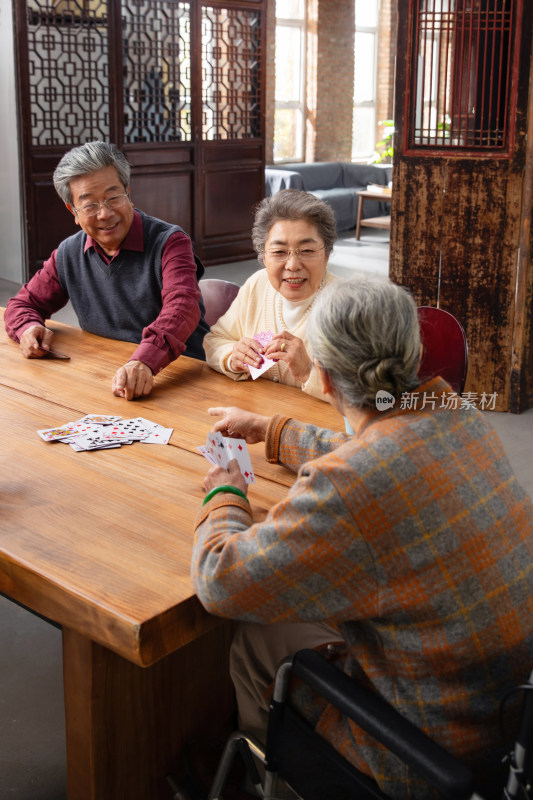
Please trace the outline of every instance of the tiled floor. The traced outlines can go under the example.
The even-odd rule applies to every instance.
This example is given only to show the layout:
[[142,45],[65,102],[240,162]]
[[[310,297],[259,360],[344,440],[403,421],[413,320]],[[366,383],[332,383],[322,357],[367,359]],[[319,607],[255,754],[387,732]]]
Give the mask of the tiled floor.
[[[65,800],[65,754],[61,662],[61,634],[58,629],[0,596],[0,800]],[[361,240],[356,243],[353,233],[338,240],[330,261],[330,269],[342,277],[363,273],[388,274],[388,233],[377,230],[362,235]],[[530,466],[533,449],[533,408],[521,415],[485,412],[485,416],[498,432],[511,462],[524,488],[533,496],[533,471]],[[257,267],[255,260],[208,268],[208,276],[231,280],[241,285]],[[8,299],[17,292],[19,285],[0,280],[0,305],[5,306]],[[62,321],[77,324],[72,308],[68,306],[55,316]]]

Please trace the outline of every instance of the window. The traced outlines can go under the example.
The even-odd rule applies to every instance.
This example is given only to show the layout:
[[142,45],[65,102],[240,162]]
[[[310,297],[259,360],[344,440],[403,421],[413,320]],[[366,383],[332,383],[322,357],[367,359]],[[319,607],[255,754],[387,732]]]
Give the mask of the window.
[[302,161],[304,152],[305,45],[305,0],[276,0],[276,37],[274,147],[274,160],[278,162],[285,161]]
[[376,86],[377,64],[377,36],[379,0],[355,0],[354,74],[354,102],[352,158],[356,160],[366,159],[374,153],[376,137]]
[[512,110],[511,79],[513,60],[512,22],[514,14],[519,12],[521,4],[513,0],[415,0],[414,58],[412,76],[414,111],[410,126],[409,147],[486,151],[503,151],[509,147],[514,114]]

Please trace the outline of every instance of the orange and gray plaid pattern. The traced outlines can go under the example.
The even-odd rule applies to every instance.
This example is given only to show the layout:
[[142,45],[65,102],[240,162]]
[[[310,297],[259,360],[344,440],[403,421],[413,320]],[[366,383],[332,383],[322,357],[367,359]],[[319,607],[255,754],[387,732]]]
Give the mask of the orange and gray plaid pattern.
[[[273,507],[264,521],[253,525],[247,502],[218,493],[202,510],[196,531],[192,570],[195,588],[204,606],[214,614],[250,622],[326,621],[340,631],[350,650],[344,669],[366,682],[432,737],[472,765],[487,783],[500,768],[494,757],[500,745],[497,723],[498,704],[507,688],[525,679],[533,664],[533,508],[530,500],[518,483],[497,436],[476,408],[432,408],[421,411],[407,408],[369,413],[353,437],[278,417],[271,419],[266,445],[267,459],[277,460],[299,474],[285,500]],[[330,708],[322,708],[300,690],[294,700],[324,735],[355,764],[373,776],[392,798],[430,798],[433,794],[390,755]],[[436,378],[417,391],[450,394],[450,386]]]

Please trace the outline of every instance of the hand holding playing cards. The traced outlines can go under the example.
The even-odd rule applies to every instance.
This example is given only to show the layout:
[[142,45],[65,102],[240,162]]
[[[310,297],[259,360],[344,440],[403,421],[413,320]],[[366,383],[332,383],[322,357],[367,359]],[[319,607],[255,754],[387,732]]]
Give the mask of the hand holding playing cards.
[[247,490],[247,485],[246,481],[241,473],[240,467],[237,459],[232,459],[228,465],[227,470],[220,467],[212,467],[208,472],[204,480],[204,487],[206,492],[210,492],[213,488],[229,484],[238,488],[246,494]]
[[127,400],[132,400],[133,398],[150,394],[153,384],[153,374],[151,370],[147,365],[140,361],[133,360],[128,362],[117,370],[112,381],[112,391],[114,395],[123,397]]
[[302,340],[287,331],[285,331],[274,336],[265,349],[265,357],[278,361],[285,361],[295,379],[303,383],[309,378],[312,366],[312,362],[308,355]]
[[269,421],[269,417],[263,416],[250,412],[245,411],[237,407],[213,407],[208,409],[208,413],[213,416],[218,416],[222,418],[213,425],[213,431],[222,433],[223,436],[243,438],[248,444],[252,444],[265,441]]
[[40,324],[35,324],[25,330],[20,339],[20,348],[22,353],[25,358],[40,358],[46,355],[50,348],[54,334],[51,330]]
[[243,372],[248,371],[248,365],[259,367],[263,361],[264,346],[254,338],[244,337],[234,343],[229,363],[230,369],[235,372]]

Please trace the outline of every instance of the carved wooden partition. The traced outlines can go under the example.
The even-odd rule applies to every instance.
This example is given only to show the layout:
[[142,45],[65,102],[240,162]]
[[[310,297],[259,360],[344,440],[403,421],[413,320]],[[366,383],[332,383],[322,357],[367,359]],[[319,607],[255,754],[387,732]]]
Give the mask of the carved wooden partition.
[[[419,304],[439,306],[457,316],[466,329],[469,346],[469,368],[466,389],[477,406],[517,412],[533,406],[533,269],[531,261],[531,196],[533,176],[533,110],[529,96],[531,61],[531,17],[520,0],[399,0],[399,40],[396,82],[396,131],[393,183],[390,278],[410,288]],[[439,58],[443,69],[434,68]]]
[[197,254],[208,264],[251,257],[252,208],[264,195],[264,69],[266,0],[214,0],[210,2],[169,0],[17,0],[17,52],[27,231],[28,271],[32,275],[63,237],[76,230],[72,220],[53,190],[52,173],[60,157],[72,147],[95,138],[115,142],[127,155],[132,166],[132,201],[146,212],[182,226],[193,238]]

